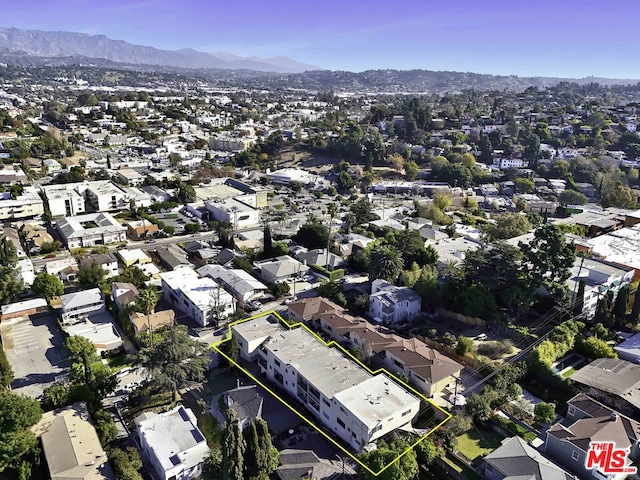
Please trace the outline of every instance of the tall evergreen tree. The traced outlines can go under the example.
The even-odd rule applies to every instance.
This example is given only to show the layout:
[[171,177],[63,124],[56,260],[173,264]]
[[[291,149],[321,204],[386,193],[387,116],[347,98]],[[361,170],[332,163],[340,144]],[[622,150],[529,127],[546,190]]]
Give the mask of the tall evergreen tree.
[[261,478],[262,470],[261,468],[266,462],[264,457],[265,453],[261,448],[256,426],[256,422],[254,421],[246,428],[243,434],[246,440],[246,452],[244,460],[245,472],[245,478],[252,480]]
[[260,456],[260,462],[258,466],[262,479],[268,479],[271,474],[277,469],[279,456],[278,450],[272,445],[271,436],[269,432],[267,423],[262,419],[256,419],[255,423],[259,444],[259,450],[262,452]]
[[634,295],[634,300],[629,318],[630,322],[635,325],[640,319],[640,286],[636,291]]
[[243,459],[245,447],[236,412],[228,408],[225,427],[223,433],[222,462],[223,480],[244,480]]
[[271,232],[270,226],[268,224],[264,226],[263,237],[264,253],[266,258],[269,258],[273,249],[272,237]]
[[613,308],[612,312],[615,318],[616,322],[623,323],[626,316],[627,305],[629,301],[630,291],[629,287],[625,285],[619,291],[616,297]]
[[586,284],[584,280],[579,280],[578,288],[575,299],[576,301],[573,311],[574,316],[580,315],[584,308],[584,302],[585,288]]

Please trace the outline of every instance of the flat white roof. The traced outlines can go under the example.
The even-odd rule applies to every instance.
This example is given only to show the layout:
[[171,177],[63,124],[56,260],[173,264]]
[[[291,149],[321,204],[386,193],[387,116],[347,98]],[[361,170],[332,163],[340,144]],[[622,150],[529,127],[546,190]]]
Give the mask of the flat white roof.
[[589,244],[593,246],[593,253],[606,259],[607,261],[631,267],[635,269],[640,269],[640,224],[632,227],[625,228],[587,240]]
[[122,249],[117,251],[117,253],[121,258],[126,263],[134,261],[145,260],[151,260],[142,249]]
[[47,307],[47,301],[43,298],[38,298],[14,303],[1,306],[1,315],[8,315],[31,309],[36,308],[40,308]]
[[198,307],[203,310],[211,308],[215,297],[219,295],[221,303],[228,303],[234,300],[229,293],[228,293],[213,280],[208,277],[200,277],[195,271],[190,268],[180,268],[172,271],[159,273],[162,279],[172,290],[180,290],[187,297]]
[[[419,400],[397,384],[388,376],[384,374],[378,374],[359,384],[336,394],[334,398],[348,409],[368,427],[372,428],[395,412],[401,414],[403,409],[409,409]],[[408,422],[412,418],[407,418]]]

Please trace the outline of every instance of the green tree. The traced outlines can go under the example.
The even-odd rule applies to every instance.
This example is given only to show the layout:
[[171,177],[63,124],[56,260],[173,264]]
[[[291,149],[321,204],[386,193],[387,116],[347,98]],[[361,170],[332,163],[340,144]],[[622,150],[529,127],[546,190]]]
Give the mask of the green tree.
[[640,321],[640,288],[636,288],[636,290],[634,293],[634,300],[632,306],[631,312],[629,318],[630,322],[635,325]]
[[562,192],[558,195],[558,200],[561,204],[568,205],[584,205],[588,202],[588,198],[583,194],[574,190],[567,189]]
[[355,185],[355,181],[351,175],[351,174],[346,171],[341,171],[338,175],[336,182],[336,186],[338,191],[345,192],[351,189]]
[[626,286],[621,287],[616,297],[612,311],[612,313],[616,319],[620,323],[624,323],[627,313],[627,308],[629,301],[630,293],[630,289],[628,285],[624,285]]
[[362,197],[350,204],[350,211],[355,217],[355,221],[353,226],[359,226],[372,221],[379,219],[377,215],[373,213],[373,206],[366,197]]
[[207,345],[191,338],[188,334],[186,327],[181,325],[173,327],[164,327],[159,330],[159,341],[152,346],[145,347],[138,352],[136,363],[145,366],[156,386],[172,392],[173,400],[176,401],[178,397],[178,390],[191,381],[200,381],[204,380],[209,364],[210,349]]
[[522,214],[508,212],[500,214],[495,217],[495,223],[487,225],[484,229],[489,241],[508,239],[525,234],[531,229],[531,225],[526,216]]
[[404,266],[404,262],[400,251],[394,247],[386,245],[375,246],[371,253],[371,262],[369,270],[369,277],[371,281],[378,279],[382,279],[390,282],[395,283]]
[[258,440],[258,448],[261,453],[257,465],[259,474],[258,477],[263,480],[268,480],[273,472],[277,469],[279,462],[279,452],[272,444],[271,435],[268,429],[268,426],[265,420],[259,418],[254,421],[256,428]]
[[195,202],[197,198],[195,190],[193,186],[187,183],[180,182],[177,189],[176,196],[179,203],[184,204]]
[[0,432],[3,432],[0,436],[0,473],[9,468],[18,466],[21,458],[37,446],[37,440],[35,434],[29,429],[40,420],[42,413],[38,401],[6,390],[0,390]]
[[102,282],[105,277],[107,272],[103,269],[101,264],[92,262],[88,264],[83,265],[79,268],[78,275],[78,283],[82,286],[93,286],[97,285]]
[[407,161],[404,166],[405,172],[405,178],[409,181],[413,181],[416,177],[419,171],[419,168],[416,162],[412,161]]
[[281,298],[286,295],[290,292],[290,286],[285,282],[277,282],[270,286],[270,291],[274,297],[279,298]]
[[488,420],[492,412],[492,408],[489,400],[486,395],[479,393],[472,393],[468,398],[465,407],[466,412],[474,421],[482,423]]
[[321,284],[316,290],[318,295],[329,299],[333,301],[339,305],[343,307],[347,307],[347,300],[343,292],[342,286],[339,282],[335,281],[331,281]]
[[263,249],[265,258],[271,258],[272,254],[273,246],[271,231],[270,226],[266,223],[263,230]]
[[[361,478],[368,480],[410,480],[415,478],[418,472],[418,465],[415,451],[412,449],[406,452],[408,445],[404,442],[396,440],[390,444],[379,440],[377,449],[370,452],[365,452],[360,454],[360,461],[368,466],[372,471],[376,472],[390,464],[392,465],[377,476],[373,475],[359,464],[356,469]],[[398,459],[399,454],[403,456]]]
[[35,278],[31,288],[34,293],[43,295],[48,301],[55,297],[62,295],[64,292],[64,286],[61,280],[55,275],[44,272],[37,275]]
[[630,188],[620,184],[613,187],[603,189],[602,196],[602,203],[603,207],[612,207],[634,209],[638,207],[638,199],[637,197]]
[[328,228],[324,225],[318,217],[311,215],[307,220],[300,228],[297,233],[293,236],[293,240],[298,244],[310,249],[317,249],[324,248],[329,240],[329,233]]
[[41,245],[40,249],[40,253],[43,254],[47,254],[57,252],[61,249],[62,245],[61,241],[55,240],[51,242],[45,242]]
[[574,316],[580,315],[584,309],[584,304],[585,290],[586,284],[585,280],[580,280],[578,284],[578,289],[575,297],[576,303],[574,307],[573,312]]
[[137,310],[147,315],[151,315],[154,311],[160,299],[160,296],[155,286],[150,286],[140,290],[136,298],[135,302]]
[[236,412],[232,409],[228,409],[225,426],[223,433],[222,450],[222,471],[224,480],[244,480],[244,460],[245,444],[239,424]]
[[419,465],[429,465],[433,464],[435,460],[439,455],[437,448],[432,439],[430,437],[425,439],[418,443],[414,449],[416,453],[416,457]]
[[555,420],[555,408],[553,404],[548,403],[544,402],[540,402],[534,406],[534,418],[536,422],[540,424],[549,423]]
[[4,349],[0,346],[0,389],[10,386],[13,381],[14,377],[14,373],[10,364],[6,356]]
[[544,286],[549,293],[556,299],[563,299],[566,295],[566,281],[570,276],[575,259],[575,246],[566,242],[564,234],[560,226],[555,224],[544,224],[535,231],[534,237],[528,245],[520,243],[520,247],[524,255],[531,288],[536,289],[540,286]]
[[529,178],[522,178],[522,177],[515,180],[516,191],[519,193],[531,193],[535,191],[535,184],[533,180]]
[[109,459],[114,471],[116,480],[143,480],[138,470],[142,468],[142,462],[137,451],[134,447],[128,447],[126,451],[119,448],[113,448],[109,450]]
[[246,445],[244,461],[245,477],[250,480],[258,479],[262,477],[262,472],[260,466],[266,462],[264,458],[264,453],[260,448],[258,435],[255,422],[251,422],[247,428],[242,433],[243,438],[245,439]]

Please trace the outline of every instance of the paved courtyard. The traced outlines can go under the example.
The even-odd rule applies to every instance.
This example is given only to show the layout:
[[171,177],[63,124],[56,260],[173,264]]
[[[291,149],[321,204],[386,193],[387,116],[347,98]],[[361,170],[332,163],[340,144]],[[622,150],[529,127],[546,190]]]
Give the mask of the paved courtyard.
[[64,336],[59,327],[54,316],[49,313],[45,313],[3,321],[0,325],[0,331],[6,355],[13,369],[15,378],[11,388],[16,392],[34,398],[42,394],[45,388],[52,384],[65,375],[69,364],[66,351],[63,346]]

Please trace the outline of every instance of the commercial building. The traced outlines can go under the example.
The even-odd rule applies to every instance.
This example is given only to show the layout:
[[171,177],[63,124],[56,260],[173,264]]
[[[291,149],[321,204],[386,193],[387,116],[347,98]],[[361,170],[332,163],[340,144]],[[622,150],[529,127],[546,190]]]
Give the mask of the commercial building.
[[205,206],[208,212],[210,212],[212,218],[220,222],[225,222],[229,223],[236,229],[242,229],[257,226],[260,222],[260,217],[258,209],[236,198],[229,198],[221,201],[209,201],[205,202]]
[[200,277],[192,268],[185,267],[172,271],[159,273],[162,283],[163,298],[172,304],[176,308],[192,316],[199,325],[204,326],[215,323],[235,313],[236,300],[217,283],[208,277]]
[[233,326],[233,340],[238,343],[241,356],[246,359],[257,358],[261,372],[271,381],[297,399],[328,429],[358,452],[370,443],[399,428],[408,427],[421,408],[419,400],[385,374],[373,375],[335,348],[328,347],[304,328],[289,329],[279,325],[272,317],[261,317]]
[[204,436],[197,425],[196,417],[190,409],[180,405],[173,409],[160,414],[150,412],[140,415],[135,421],[137,427],[141,451],[142,455],[147,459],[153,468],[155,475],[162,480],[188,480],[197,478],[201,475],[204,462],[211,452]]
[[126,233],[127,229],[108,213],[93,213],[71,217],[67,217],[56,221],[56,226],[62,237],[66,246],[70,249],[84,247],[88,247],[126,241]]
[[322,183],[322,179],[319,177],[309,172],[303,170],[290,168],[286,168],[267,173],[267,176],[273,184],[288,185],[292,182],[297,182],[306,185],[316,185]]

